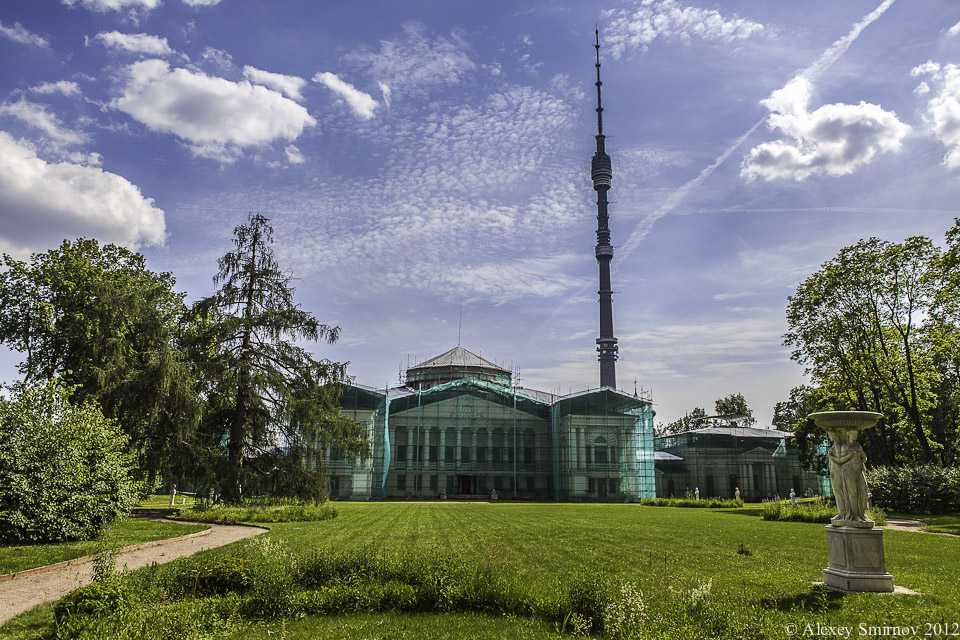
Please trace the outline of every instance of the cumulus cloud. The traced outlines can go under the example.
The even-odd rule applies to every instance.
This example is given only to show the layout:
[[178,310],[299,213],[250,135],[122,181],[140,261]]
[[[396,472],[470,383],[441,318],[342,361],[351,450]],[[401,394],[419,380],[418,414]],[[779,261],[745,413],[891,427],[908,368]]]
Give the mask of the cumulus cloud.
[[11,26],[6,25],[0,20],[0,36],[4,37],[16,43],[40,47],[49,47],[49,41],[45,38],[29,31],[18,22],[16,22]]
[[878,154],[899,151],[910,127],[899,120],[894,112],[885,111],[878,105],[862,102],[856,105],[839,103],[824,105],[810,112],[809,105],[813,85],[804,77],[796,77],[761,103],[771,112],[767,121],[768,127],[785,135],[787,139],[776,140],[758,145],[748,153],[741,167],[741,175],[748,180],[762,178],[766,180],[789,179],[800,181],[814,175],[842,176],[852,173],[860,167],[870,163]]
[[937,91],[931,94],[927,104],[925,118],[931,132],[945,147],[947,151],[942,164],[952,169],[960,168],[960,66],[952,64],[941,65],[929,61],[913,69],[912,75],[925,75],[937,87]]
[[174,134],[188,145],[194,154],[224,162],[232,162],[241,156],[245,148],[265,146],[276,141],[292,142],[300,136],[305,128],[314,126],[316,122],[303,106],[270,89],[244,81],[236,82],[181,68],[172,69],[166,61],[153,59],[138,62],[128,67],[121,96],[112,101],[111,106],[125,113],[154,131]]
[[142,33],[133,33],[127,34],[114,31],[98,33],[94,38],[106,47],[136,53],[141,53],[154,56],[167,56],[173,54],[174,50],[170,47],[166,38]]
[[80,6],[89,10],[103,13],[108,11],[135,10],[149,11],[160,6],[162,0],[62,0],[64,5],[69,6]]
[[348,82],[344,81],[335,74],[330,72],[316,73],[311,79],[325,86],[343,99],[356,116],[362,119],[370,119],[375,115],[375,111],[379,104],[370,95],[358,89]]
[[244,77],[248,79],[251,83],[262,85],[275,90],[294,100],[301,101],[302,97],[301,91],[306,84],[306,80],[297,76],[287,75],[261,70],[247,64],[243,70]]
[[763,24],[734,15],[726,16],[715,10],[683,5],[676,0],[641,0],[629,9],[616,9],[603,12],[608,24],[604,32],[604,39],[614,57],[618,58],[630,49],[647,50],[656,39],[677,39],[683,42],[688,42],[694,39],[726,43],[744,40],[764,32],[765,28]]
[[61,81],[41,83],[30,88],[30,92],[43,95],[60,94],[66,96],[76,95],[80,93],[79,85],[75,82],[61,80]]
[[67,162],[51,163],[39,158],[31,147],[17,141],[6,132],[0,131],[0,208],[4,213],[5,224],[0,227],[0,241],[6,250],[22,254],[58,243],[65,237],[93,236],[102,240],[133,246],[144,244],[162,244],[165,239],[164,211],[157,207],[152,199],[144,197],[138,187],[119,175],[95,167]]
[[456,34],[446,37],[428,38],[422,25],[412,23],[404,25],[402,34],[396,39],[381,41],[379,50],[374,51],[365,49],[352,52],[344,56],[345,63],[372,77],[376,81],[387,83],[395,93],[418,93],[429,87],[456,85],[467,74],[477,68],[471,57],[468,45]]
[[85,144],[88,140],[87,135],[82,132],[72,130],[64,126],[57,115],[49,110],[43,105],[22,98],[15,102],[0,103],[0,116],[6,116],[15,118],[24,124],[43,133],[55,146],[64,146]]
[[960,34],[960,21],[951,27],[947,32],[947,36],[954,37]]

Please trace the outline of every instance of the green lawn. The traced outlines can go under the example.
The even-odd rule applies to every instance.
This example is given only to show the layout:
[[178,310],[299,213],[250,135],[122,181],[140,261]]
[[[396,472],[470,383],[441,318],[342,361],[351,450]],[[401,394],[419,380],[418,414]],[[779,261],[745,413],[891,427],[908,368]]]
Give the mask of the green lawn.
[[[338,517],[325,522],[272,523],[270,537],[285,541],[292,550],[306,554],[327,550],[352,549],[425,555],[448,551],[459,555],[464,563],[487,563],[519,579],[528,591],[550,598],[578,572],[599,573],[636,582],[649,610],[654,611],[704,581],[712,581],[712,596],[725,608],[756,619],[766,637],[787,638],[788,624],[820,623],[824,625],[902,625],[957,621],[960,608],[960,539],[889,530],[884,533],[888,568],[897,583],[923,593],[919,596],[864,594],[842,596],[811,591],[811,583],[819,580],[827,559],[824,526],[817,524],[768,521],[733,510],[709,510],[615,504],[337,503]],[[366,614],[248,624],[237,630],[236,638],[277,638],[283,626],[287,638],[338,637],[416,637],[418,624],[432,637],[546,637],[552,630],[549,625],[531,620],[454,615]],[[0,637],[33,637],[50,623],[49,607],[12,622],[0,631]],[[750,555],[737,553],[742,544]],[[230,553],[227,548],[207,553]]]
[[960,536],[960,515],[926,515],[917,517],[923,524],[923,529],[927,531],[941,533],[947,533]]
[[124,518],[110,527],[101,540],[94,540],[57,544],[43,544],[12,546],[0,546],[0,574],[12,573],[67,560],[94,553],[101,542],[111,547],[118,547],[188,534],[205,529],[203,525],[189,525],[136,518]]
[[[155,494],[149,496],[139,503],[136,508],[153,510],[170,508],[170,494]],[[175,501],[175,506],[172,508],[189,509],[194,505],[194,497],[181,494],[177,494]]]

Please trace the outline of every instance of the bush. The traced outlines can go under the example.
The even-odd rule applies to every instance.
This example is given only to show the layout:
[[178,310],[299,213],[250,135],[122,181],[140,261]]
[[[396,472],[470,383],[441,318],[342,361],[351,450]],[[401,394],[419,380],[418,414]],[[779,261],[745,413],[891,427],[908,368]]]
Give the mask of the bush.
[[637,502],[644,506],[665,506],[695,508],[734,508],[743,507],[743,500],[714,498],[705,498],[698,500],[694,498],[643,498]]
[[114,422],[104,417],[98,406],[92,402],[70,403],[71,390],[53,380],[40,383],[21,383],[11,388],[11,398],[0,401],[0,541],[6,543],[59,542],[94,538],[109,524],[137,504],[141,486],[133,479],[134,459],[124,451],[128,439]]
[[319,521],[336,518],[337,510],[331,504],[294,500],[285,500],[281,502],[270,501],[267,505],[261,499],[253,503],[245,501],[238,505],[219,505],[207,508],[198,507],[192,510],[181,513],[174,519],[212,523],[228,524],[235,523],[261,523]]
[[867,480],[873,504],[888,511],[918,514],[941,514],[960,513],[960,468],[954,467],[950,468],[933,465],[914,465],[902,467],[877,467],[867,471]]
[[[831,503],[820,500],[810,502],[802,502],[794,505],[787,501],[772,501],[764,503],[762,516],[764,520],[779,521],[790,521],[828,524],[837,513],[836,507]],[[867,517],[874,521],[876,525],[881,526],[886,525],[886,515],[884,511],[874,507],[867,510]]]

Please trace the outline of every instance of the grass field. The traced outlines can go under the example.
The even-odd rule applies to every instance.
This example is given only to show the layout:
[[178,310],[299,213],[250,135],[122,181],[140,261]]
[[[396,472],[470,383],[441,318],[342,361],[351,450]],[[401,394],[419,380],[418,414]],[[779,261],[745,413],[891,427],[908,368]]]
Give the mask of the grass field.
[[[820,623],[824,625],[905,625],[960,621],[960,539],[889,530],[885,534],[887,565],[897,584],[922,592],[920,596],[861,594],[842,596],[811,589],[811,583],[819,580],[827,558],[823,525],[769,521],[734,510],[713,510],[627,505],[592,505],[452,503],[337,503],[338,517],[325,522],[273,523],[269,537],[283,541],[297,554],[354,549],[372,554],[396,551],[408,556],[429,556],[452,551],[466,564],[488,564],[504,575],[515,576],[527,591],[550,598],[578,573],[598,574],[637,583],[648,611],[656,611],[709,581],[716,603],[755,625],[756,637],[787,638],[790,624]],[[479,617],[473,614],[395,614],[316,617],[242,624],[234,637],[247,639],[276,637],[309,638],[363,637],[368,638],[416,637],[419,625],[433,637],[547,637],[554,631],[549,624],[526,619]],[[0,637],[36,638],[51,622],[49,606],[0,628]],[[228,547],[208,554],[230,554]]]
[[113,548],[184,535],[204,529],[203,525],[189,525],[134,518],[125,518],[117,522],[107,530],[101,539],[58,544],[45,544],[10,546],[0,546],[0,574],[13,573],[95,553],[101,544]]

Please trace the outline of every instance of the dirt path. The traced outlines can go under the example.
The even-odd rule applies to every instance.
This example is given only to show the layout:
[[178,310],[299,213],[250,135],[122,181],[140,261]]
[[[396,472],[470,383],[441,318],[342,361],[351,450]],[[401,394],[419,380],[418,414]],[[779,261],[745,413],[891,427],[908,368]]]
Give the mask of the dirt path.
[[892,519],[888,518],[884,528],[903,531],[909,531],[931,535],[943,536],[957,538],[952,534],[943,532],[929,531],[922,529],[923,523],[916,520]]
[[[38,605],[57,600],[72,590],[92,581],[92,561],[70,566],[63,566],[48,572],[23,575],[0,583],[0,626],[9,619]],[[206,550],[215,548],[264,533],[265,528],[199,523],[210,527],[210,533],[200,536],[176,538],[163,541],[147,548],[127,547],[117,553],[117,567],[122,570],[132,570],[155,563],[162,564]]]

